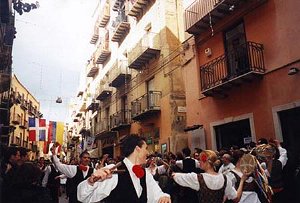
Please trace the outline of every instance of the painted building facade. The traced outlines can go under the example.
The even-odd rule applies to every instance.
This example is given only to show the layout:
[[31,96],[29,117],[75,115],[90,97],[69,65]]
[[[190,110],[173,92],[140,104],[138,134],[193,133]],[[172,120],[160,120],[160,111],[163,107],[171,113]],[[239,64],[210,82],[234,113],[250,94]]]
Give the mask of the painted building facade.
[[185,29],[192,37],[185,42],[190,45],[185,54],[185,63],[183,67],[186,91],[187,115],[187,125],[201,125],[205,135],[200,142],[204,142],[207,148],[212,149],[228,148],[233,145],[244,147],[251,141],[255,142],[261,138],[280,140],[288,151],[289,161],[285,169],[289,172],[288,181],[292,179],[291,173],[300,164],[299,160],[300,150],[299,126],[300,120],[300,68],[300,40],[298,40],[300,29],[297,23],[300,18],[298,10],[300,2],[296,1],[259,0],[247,1],[220,1],[210,0],[206,1],[196,0],[185,8]]

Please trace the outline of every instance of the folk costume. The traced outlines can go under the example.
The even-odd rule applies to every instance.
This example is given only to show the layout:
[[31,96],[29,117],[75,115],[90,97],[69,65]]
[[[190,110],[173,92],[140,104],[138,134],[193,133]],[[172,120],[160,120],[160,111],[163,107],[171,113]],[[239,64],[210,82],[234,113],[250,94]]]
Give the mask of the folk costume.
[[53,161],[57,169],[62,173],[68,178],[69,203],[76,203],[80,202],[77,199],[77,185],[84,180],[85,180],[92,175],[91,174],[94,172],[94,169],[88,166],[79,165],[79,166],[74,165],[70,165],[62,164],[59,160],[55,154],[53,157]]
[[[134,164],[127,158],[125,158],[122,163],[122,165],[117,168],[126,172],[113,175],[112,174],[112,178],[106,179],[103,181],[96,181],[93,185],[89,184],[88,180],[81,182],[78,186],[78,192],[77,196],[79,201],[86,202],[97,202],[105,199],[105,202],[112,203],[122,202],[127,203],[156,203],[161,197],[170,195],[162,192],[161,188],[157,184],[149,170],[144,169],[144,176],[140,178],[136,175],[133,171]],[[114,166],[112,165],[108,165],[107,168]]]
[[182,186],[191,188],[192,189],[198,191],[199,197],[199,203],[222,203],[223,201],[224,196],[225,196],[229,199],[235,199],[237,196],[237,192],[233,186],[231,180],[226,177],[226,176],[222,174],[218,174],[214,175],[207,173],[195,174],[197,173],[186,173],[188,174],[180,173],[176,173],[173,177],[176,183],[177,183]]

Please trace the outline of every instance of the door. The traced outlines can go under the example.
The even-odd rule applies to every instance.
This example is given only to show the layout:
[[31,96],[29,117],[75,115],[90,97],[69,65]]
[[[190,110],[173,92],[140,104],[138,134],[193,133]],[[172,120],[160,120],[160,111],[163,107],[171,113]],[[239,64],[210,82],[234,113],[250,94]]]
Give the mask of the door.
[[121,117],[122,123],[126,123],[125,124],[129,122],[128,119],[128,102],[127,97],[126,95],[122,97],[121,100]]
[[147,95],[148,93],[147,105],[148,109],[151,109],[154,105],[155,107],[155,95],[153,93],[154,89],[155,91],[154,82],[154,78],[153,78],[147,81]]
[[283,147],[287,149],[288,155],[288,161],[284,169],[284,177],[285,185],[286,197],[289,202],[300,202],[300,171],[299,173],[300,167],[300,124],[300,107],[299,107],[283,111],[278,113],[281,125],[282,132],[283,138]]
[[238,121],[232,122],[214,127],[216,136],[217,149],[226,148],[230,149],[233,145],[240,147],[238,148],[244,147],[248,143],[245,141],[250,140],[251,142],[251,134],[250,123],[249,119],[246,119]]
[[245,31],[243,22],[242,22],[230,29],[225,32],[224,35],[225,48],[227,63],[228,78],[232,78],[244,73],[249,69],[248,57],[247,52],[247,48]]

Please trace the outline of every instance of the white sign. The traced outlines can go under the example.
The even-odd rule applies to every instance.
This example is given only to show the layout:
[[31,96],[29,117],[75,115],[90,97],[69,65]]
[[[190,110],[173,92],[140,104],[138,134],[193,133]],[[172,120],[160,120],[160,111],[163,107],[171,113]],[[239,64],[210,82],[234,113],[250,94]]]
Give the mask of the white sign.
[[250,144],[248,143],[252,142],[252,137],[247,137],[245,138],[244,139],[244,144]]
[[178,113],[186,113],[186,106],[178,106]]

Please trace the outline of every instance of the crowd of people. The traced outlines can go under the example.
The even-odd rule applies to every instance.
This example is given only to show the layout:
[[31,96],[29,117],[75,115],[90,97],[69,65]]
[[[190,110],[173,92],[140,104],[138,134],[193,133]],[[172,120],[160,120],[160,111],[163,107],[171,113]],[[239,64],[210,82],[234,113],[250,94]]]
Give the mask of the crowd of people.
[[[135,135],[128,135],[121,143],[122,156],[114,159],[106,154],[100,159],[91,161],[90,154],[86,150],[80,154],[78,163],[74,158],[68,164],[58,158],[55,146],[51,148],[51,160],[45,161],[42,156],[37,163],[28,161],[27,149],[20,147],[8,147],[1,162],[1,202],[12,203],[30,202],[35,203],[58,203],[60,194],[64,191],[70,203],[85,202],[98,202],[109,203],[122,202],[179,203],[184,202],[219,203],[226,202],[257,203],[284,202],[282,195],[284,191],[283,169],[287,162],[287,152],[277,140],[260,139],[258,143],[252,143],[246,148],[240,148],[233,146],[229,149],[221,149],[217,151],[195,148],[193,152],[187,147],[175,154],[170,152],[163,154],[158,153],[148,154],[146,141],[142,137]],[[256,162],[252,163],[244,163],[245,154],[251,155]],[[247,164],[253,165],[254,171],[244,170]]]

